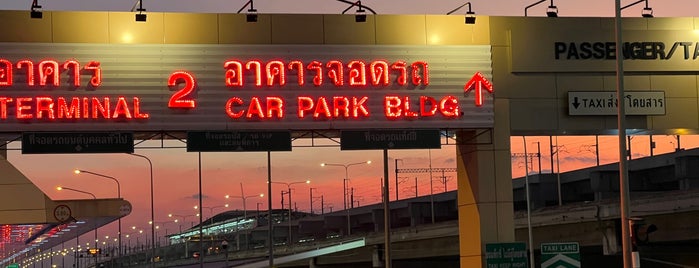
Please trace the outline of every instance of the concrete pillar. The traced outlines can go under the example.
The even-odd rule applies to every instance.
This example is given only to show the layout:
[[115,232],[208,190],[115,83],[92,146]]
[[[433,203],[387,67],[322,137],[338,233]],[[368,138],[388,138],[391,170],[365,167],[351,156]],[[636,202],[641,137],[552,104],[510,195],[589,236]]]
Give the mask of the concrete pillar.
[[310,258],[309,261],[308,267],[311,268],[317,268],[322,266],[316,264],[316,258],[314,257],[315,258]]
[[0,157],[2,157],[2,159],[7,159],[7,141],[1,140],[0,141]]
[[375,268],[384,267],[383,252],[382,253],[383,245],[375,245],[372,251],[372,268]]
[[[514,221],[510,156],[509,128],[503,127],[500,132],[496,129],[484,130],[464,130],[457,133],[458,204],[459,214],[460,268],[485,267],[484,250],[486,243],[509,242],[514,242]],[[502,120],[500,124],[508,125],[510,120]]]

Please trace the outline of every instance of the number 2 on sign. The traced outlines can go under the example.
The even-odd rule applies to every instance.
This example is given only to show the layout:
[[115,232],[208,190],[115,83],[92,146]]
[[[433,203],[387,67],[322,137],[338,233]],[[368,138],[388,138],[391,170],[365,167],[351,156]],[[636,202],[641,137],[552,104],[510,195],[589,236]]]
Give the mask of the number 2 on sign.
[[196,85],[194,77],[190,74],[186,72],[182,71],[178,71],[171,74],[168,80],[168,86],[173,87],[177,85],[182,82],[184,82],[184,87],[173,94],[170,99],[168,103],[168,108],[180,108],[191,109],[196,107],[196,102],[191,95],[194,91]]

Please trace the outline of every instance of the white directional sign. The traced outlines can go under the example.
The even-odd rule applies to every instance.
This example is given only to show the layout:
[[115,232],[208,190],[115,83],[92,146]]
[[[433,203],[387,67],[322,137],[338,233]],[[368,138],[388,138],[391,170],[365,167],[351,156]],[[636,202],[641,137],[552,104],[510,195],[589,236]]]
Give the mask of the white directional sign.
[[[617,115],[617,105],[616,92],[591,91],[587,92],[568,92],[569,115]],[[666,102],[664,92],[660,91],[649,92],[647,91],[626,91],[623,98],[626,105],[625,112],[628,115],[664,115],[666,111]]]
[[565,243],[541,243],[541,268],[581,268],[580,255],[580,248],[578,242],[569,242]]

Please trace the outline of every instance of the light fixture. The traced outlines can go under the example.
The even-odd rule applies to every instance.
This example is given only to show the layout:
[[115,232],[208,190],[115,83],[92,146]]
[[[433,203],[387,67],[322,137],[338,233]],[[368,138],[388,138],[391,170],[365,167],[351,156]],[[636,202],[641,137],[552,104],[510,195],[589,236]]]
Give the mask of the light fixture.
[[42,8],[42,6],[40,5],[38,5],[38,0],[33,0],[30,13],[30,18],[35,19],[41,19],[43,16],[43,14],[41,10],[37,10]]
[[366,12],[366,10],[370,11],[374,16],[376,12],[370,8],[366,6],[362,5],[361,0],[354,2],[343,0],[336,0],[350,5],[349,7],[344,10],[341,14],[344,14],[350,9],[354,6],[357,6],[358,8],[356,11],[355,18],[355,22],[366,22],[367,17]]
[[[551,0],[546,13],[548,17],[558,17],[558,8],[554,5],[554,1],[552,0]],[[527,6],[524,11],[525,11],[525,17],[529,16],[528,15],[528,9],[532,7],[542,3],[546,1],[547,0],[539,0],[537,2]],[[640,0],[642,1],[644,0]]]
[[645,0],[645,6],[642,11],[642,17],[647,18],[653,18],[653,10],[648,5],[648,0]]
[[654,17],[653,13],[653,9],[649,7],[648,2],[648,0],[638,0],[634,2],[629,4],[619,8],[621,9],[619,10],[623,10],[630,7],[640,3],[643,2],[645,2],[645,6],[642,10],[642,17],[647,18],[652,18]]
[[548,17],[558,17],[558,8],[553,4],[553,0],[551,0],[551,4],[548,6],[547,11],[546,13]]
[[358,13],[355,16],[355,22],[366,22],[366,17],[365,10],[361,8],[361,4],[359,8],[356,12]]
[[475,24],[476,20],[475,14],[471,9],[471,4],[470,2],[466,2],[460,6],[446,13],[449,15],[455,12],[465,6],[468,5],[468,10],[466,13],[465,20],[465,24]]
[[257,14],[252,13],[248,13],[246,16],[246,21],[249,22],[257,22],[258,18]]
[[[137,2],[131,10],[133,12],[134,10],[139,12],[136,14],[135,15],[135,21],[138,22],[146,22],[147,18],[147,15],[143,13],[144,11],[145,13],[146,9],[144,9],[142,4],[142,0],[137,0]],[[136,10],[136,5],[138,5],[138,7]]]
[[253,0],[248,0],[244,6],[240,8],[237,12],[238,14],[241,13],[249,4],[250,8],[247,10],[246,21],[249,22],[257,22],[258,18],[256,9],[254,9],[254,5]]

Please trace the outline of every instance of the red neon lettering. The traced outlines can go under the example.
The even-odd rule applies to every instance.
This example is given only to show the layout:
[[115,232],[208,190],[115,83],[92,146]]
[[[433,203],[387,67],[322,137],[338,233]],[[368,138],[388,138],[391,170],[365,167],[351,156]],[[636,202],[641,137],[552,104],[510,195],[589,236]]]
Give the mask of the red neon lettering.
[[89,98],[85,97],[82,98],[83,114],[83,118],[89,118]]
[[251,100],[246,116],[248,118],[252,118],[253,114],[259,118],[265,118],[260,102],[258,97],[252,97]]
[[92,70],[93,74],[91,78],[90,83],[93,87],[97,87],[101,86],[102,80],[100,62],[96,61],[91,61],[86,65],[85,69],[88,70]]
[[420,96],[420,115],[423,116],[434,116],[436,113],[437,109],[438,109],[436,100],[434,98],[427,96]]
[[230,87],[237,86],[243,86],[242,65],[239,61],[234,60],[230,61],[226,61],[224,64],[224,68],[226,69],[225,76],[225,84]]
[[269,61],[266,65],[267,85],[272,86],[275,80],[279,81],[279,85],[282,86],[286,85],[285,68],[284,64],[280,61]]
[[297,81],[299,86],[303,86],[305,82],[304,79],[304,66],[302,62],[297,60],[293,61],[292,61],[288,64],[288,68],[289,70],[293,70],[295,69],[297,73]]
[[195,100],[191,99],[184,99],[190,95],[194,90],[195,85],[195,81],[194,77],[190,74],[182,71],[178,71],[171,74],[168,80],[168,86],[172,87],[176,86],[181,79],[184,83],[184,87],[180,90],[173,94],[168,103],[168,108],[181,108],[188,109],[195,108],[196,104]]
[[140,99],[137,97],[133,97],[134,107],[134,118],[141,119],[145,119],[149,118],[149,114],[147,113],[141,113],[140,106]]
[[[417,61],[419,62],[415,62],[411,65],[412,75],[412,83],[417,86],[421,83],[424,85],[429,85],[429,76],[428,65],[426,62],[422,61]],[[422,69],[422,76],[420,76],[420,69]]]
[[458,100],[459,99],[454,96],[446,96],[440,101],[439,108],[442,114],[447,117],[459,117],[460,115],[460,109],[458,104]]
[[404,96],[403,106],[404,112],[404,116],[411,118],[416,118],[418,115],[418,113],[410,110],[410,98],[406,96],[405,98]]
[[46,113],[49,119],[55,119],[55,115],[53,109],[53,100],[49,97],[36,97],[36,118],[38,119],[43,118],[43,114]]
[[396,70],[400,73],[399,74],[396,81],[401,87],[407,83],[407,70],[406,63],[402,61],[397,61],[391,65],[391,70]]
[[356,61],[351,61],[348,65],[349,70],[350,68],[349,75],[349,82],[350,86],[365,86],[366,84],[366,67],[365,69],[366,64],[362,61],[360,61],[354,60]]
[[400,117],[402,112],[401,103],[401,99],[397,96],[385,96],[384,106],[385,108],[385,116],[390,119],[394,119]]
[[7,104],[13,102],[13,99],[11,98],[4,97],[0,97],[0,118],[3,119],[7,119]]
[[305,112],[309,112],[313,109],[314,103],[313,99],[309,97],[301,97],[301,96],[297,98],[298,102],[298,107],[297,114],[298,118],[304,118],[305,116]]
[[13,64],[8,60],[4,59],[0,59],[0,86],[12,86],[13,80]]
[[279,118],[283,118],[284,116],[283,104],[284,102],[282,98],[278,97],[267,97],[267,117],[270,118],[276,117]]
[[73,84],[76,88],[80,86],[80,65],[77,61],[73,60],[69,60],[64,62],[63,67],[64,69],[68,70],[72,68],[73,70]]
[[262,80],[261,82],[262,77],[261,70],[261,65],[260,61],[253,60],[255,61],[250,61],[246,63],[246,69],[248,69],[249,70],[254,68],[255,76],[255,85],[259,87],[260,86],[262,85]]
[[16,117],[19,119],[30,119],[34,117],[31,113],[31,107],[32,106],[24,104],[32,101],[32,98],[27,98],[21,97],[23,98],[16,98]]
[[[73,86],[78,87],[81,85],[80,76],[81,69],[80,64],[77,60],[66,60],[61,66],[57,61],[51,60],[43,60],[38,63],[38,79],[35,75],[34,63],[30,60],[21,60],[16,63],[17,70],[26,69],[26,80],[28,86],[34,86],[37,79],[40,86],[50,85],[55,86],[60,86],[60,76],[62,69],[68,71],[72,70],[72,82]],[[13,64],[8,60],[4,59],[0,59],[0,86],[11,86],[13,83]],[[100,63],[96,61],[91,61],[84,69],[94,71],[90,82],[93,87],[97,87],[101,85],[101,74]]]
[[366,101],[367,103],[369,97],[365,96],[358,100],[357,97],[353,97],[352,100],[352,106],[353,108],[352,115],[355,119],[356,118],[360,115],[364,117],[368,117],[370,115],[366,106]]
[[39,86],[45,86],[50,78],[52,82],[53,86],[59,86],[59,75],[58,64],[56,61],[48,60],[44,60],[39,63]]
[[57,117],[60,118],[80,118],[80,99],[77,97],[73,97],[71,100],[70,106],[67,105],[65,98],[61,97],[60,96],[57,100],[58,106],[58,112]]
[[331,118],[331,112],[329,108],[325,97],[319,97],[317,103],[316,108],[314,112],[314,118],[319,118],[321,114],[325,116],[327,118]]
[[327,68],[331,69],[328,72],[328,77],[332,80],[334,85],[337,86],[342,86],[344,85],[343,74],[343,65],[340,61],[334,60],[327,62]]
[[125,98],[120,96],[117,100],[112,117],[113,118],[118,118],[123,115],[125,117],[123,118],[131,119],[132,117],[128,107],[128,105],[125,100]]
[[[17,119],[48,119],[52,120],[57,118],[60,119],[102,119],[100,118],[113,119],[121,118],[128,119],[137,118],[141,119],[150,117],[148,114],[142,114],[140,110],[140,100],[136,97],[132,98],[134,102],[133,107],[134,114],[132,114],[128,103],[125,97],[117,97],[115,107],[113,113],[110,113],[110,97],[82,97],[72,97],[70,103],[63,97],[59,97],[55,99],[46,96],[34,97],[22,97],[14,99]],[[0,118],[7,119],[7,104],[13,102],[13,98],[0,97]]]
[[104,96],[103,100],[104,104],[100,103],[100,100],[96,97],[92,97],[91,106],[92,104],[92,117],[93,119],[97,119],[99,114],[100,115],[104,118],[110,118],[110,105],[109,98]]
[[242,117],[244,113],[242,110],[234,113],[233,106],[239,106],[243,104],[243,100],[237,97],[232,97],[234,98],[231,98],[227,101],[225,110],[227,115],[232,118],[236,119]]
[[[333,114],[335,118],[342,116],[346,118],[348,118],[350,113],[348,106],[349,106],[349,101],[347,97],[339,96],[334,96],[333,99]],[[342,114],[339,113],[342,112]]]
[[315,73],[313,80],[313,85],[318,86],[322,85],[323,81],[323,64],[317,61],[312,61],[307,67],[308,70],[312,70],[316,72]]
[[370,64],[371,80],[372,85],[376,86],[381,85],[385,86],[389,84],[389,79],[388,62],[381,60],[377,61],[374,61]]
[[27,85],[32,86],[34,85],[34,71],[33,62],[32,62],[28,60],[22,60],[18,62],[17,63],[17,68],[22,70],[22,66],[26,66],[27,71],[26,72]]

